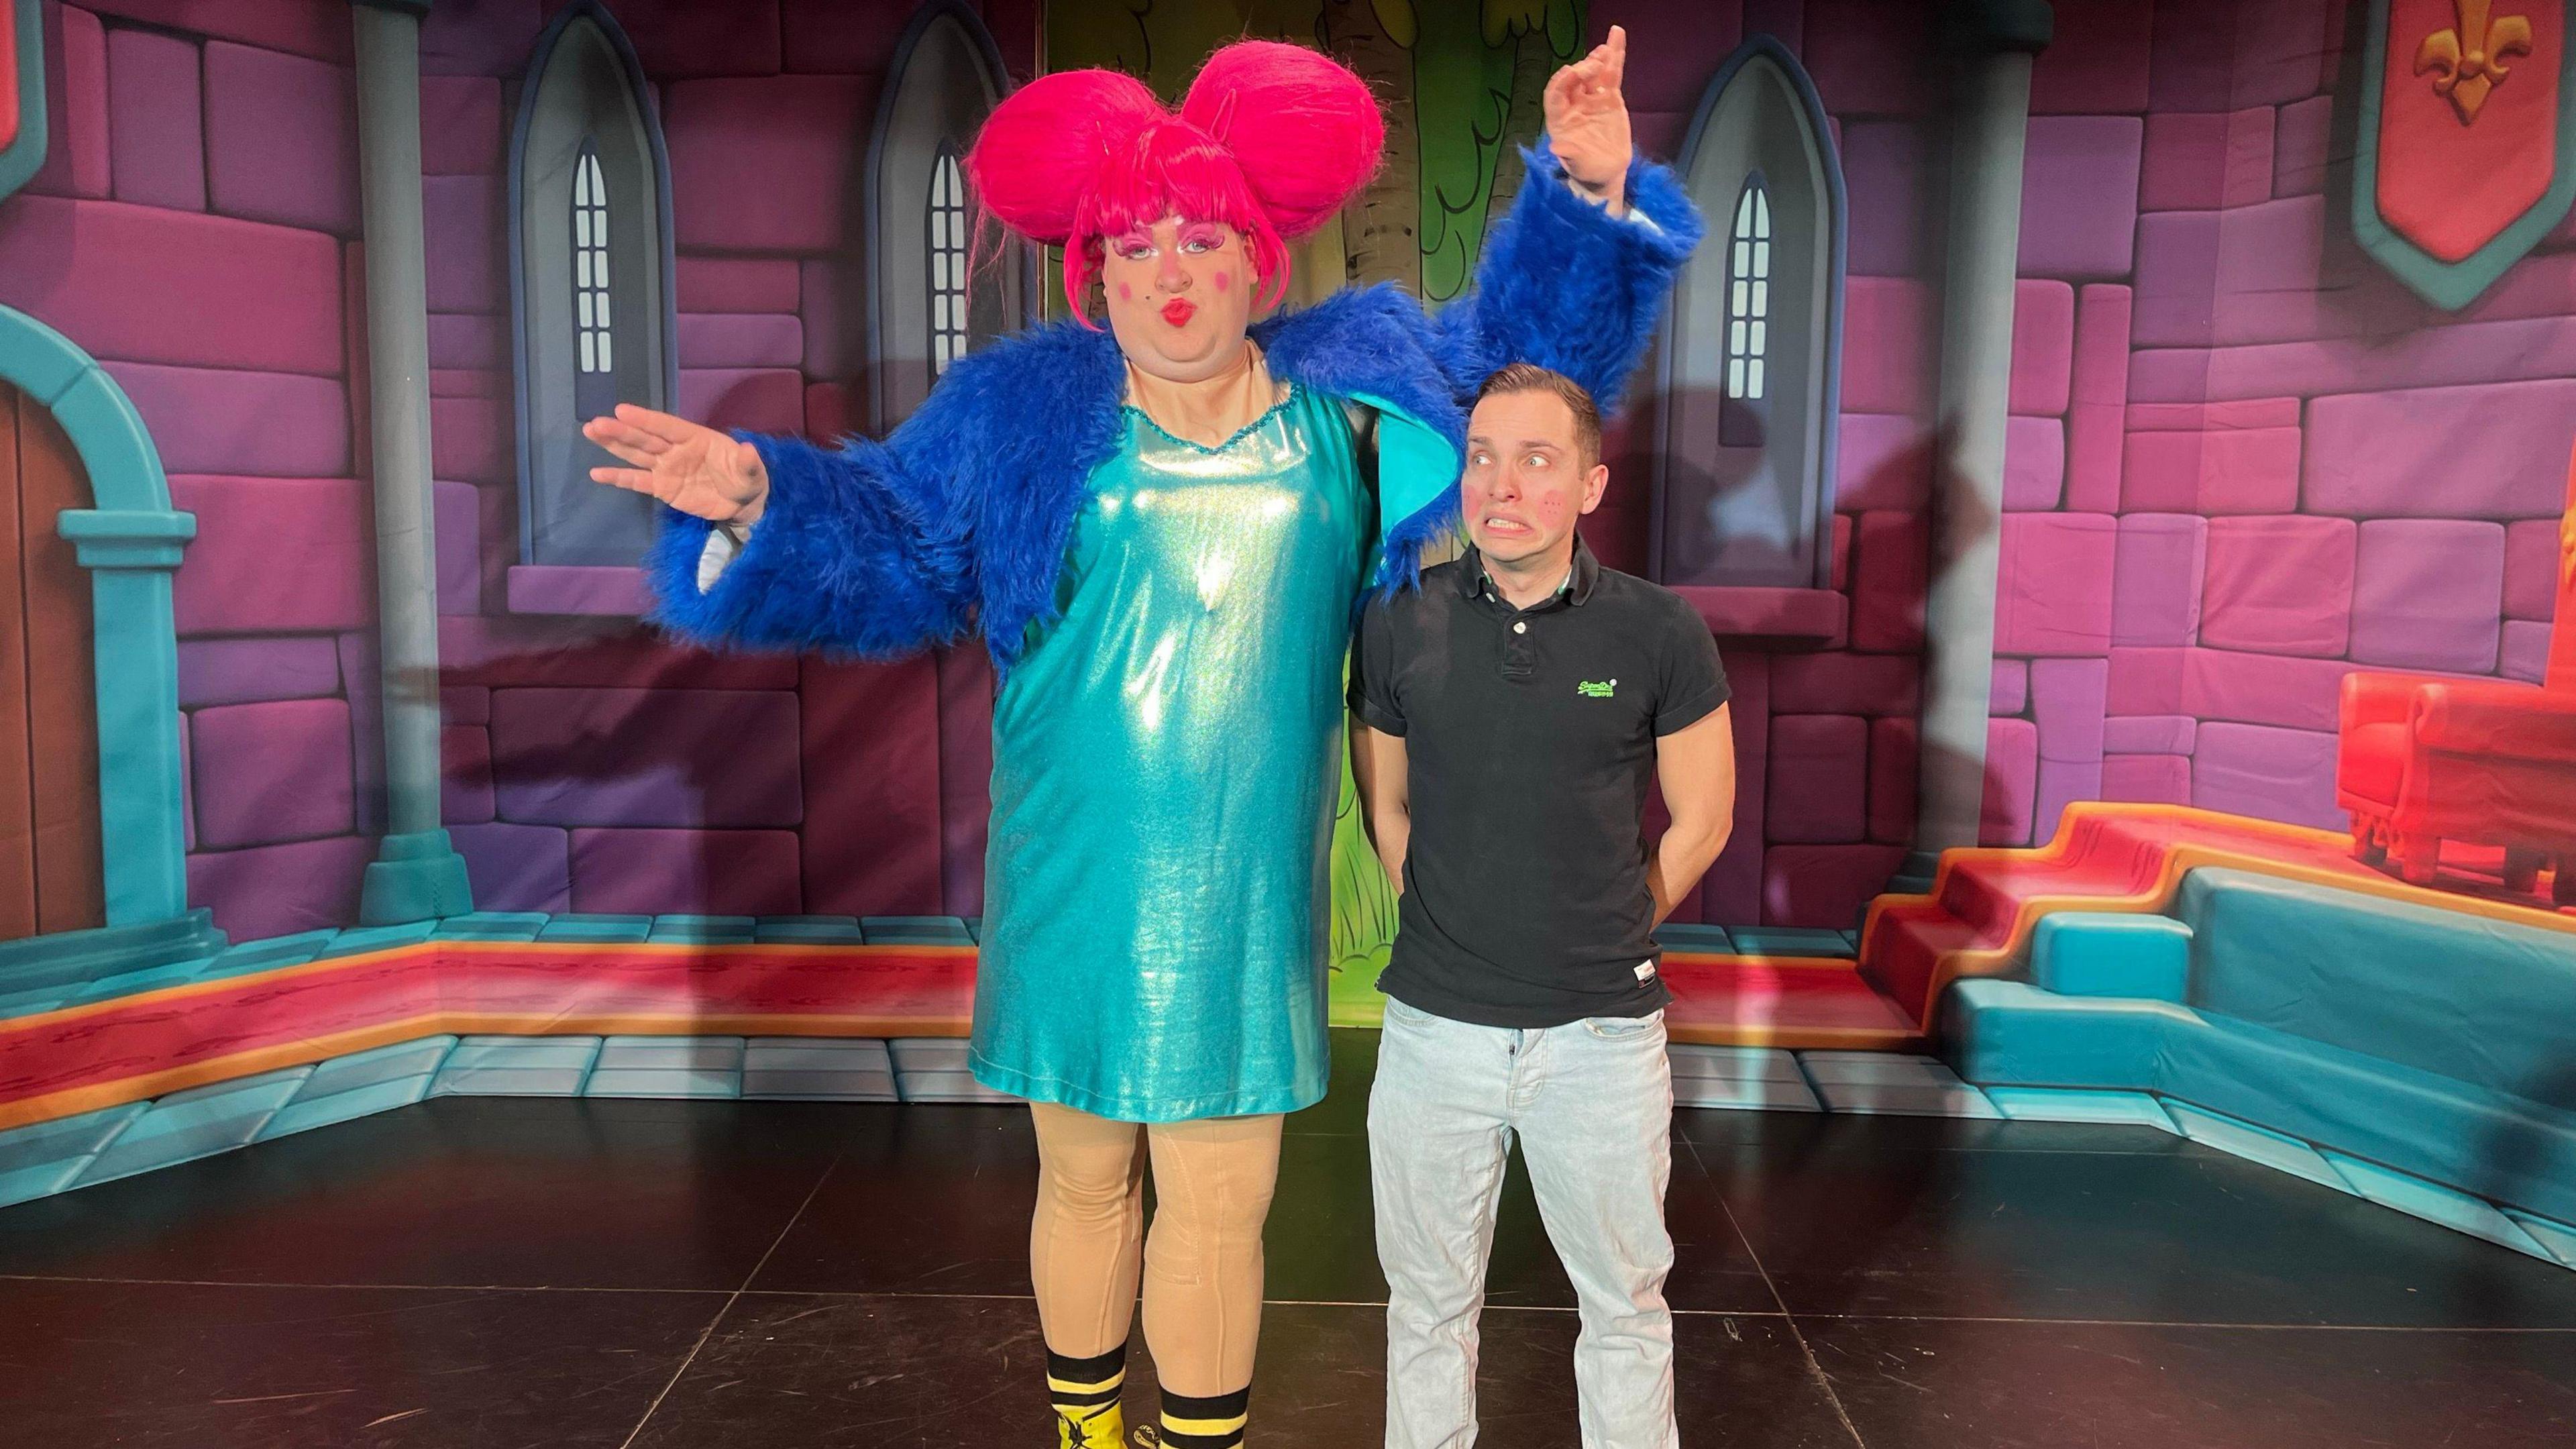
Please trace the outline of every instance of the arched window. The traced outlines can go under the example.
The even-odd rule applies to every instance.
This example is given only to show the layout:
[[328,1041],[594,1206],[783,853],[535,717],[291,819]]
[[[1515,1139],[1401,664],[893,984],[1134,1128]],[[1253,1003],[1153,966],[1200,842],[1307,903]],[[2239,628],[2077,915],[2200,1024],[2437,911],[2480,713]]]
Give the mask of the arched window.
[[1826,588],[1830,581],[1834,461],[1840,364],[1844,186],[1813,84],[1797,60],[1770,36],[1755,36],[1728,58],[1710,84],[1687,140],[1679,169],[1703,211],[1726,219],[1726,244],[1703,248],[1682,271],[1664,348],[1651,569],[1667,585]]
[[668,173],[661,137],[631,46],[598,0],[575,0],[546,28],[531,56],[510,155],[513,303],[518,339],[522,567],[633,567],[649,543],[655,514],[651,499],[593,484],[589,468],[612,460],[580,435],[580,424],[625,402],[667,410],[675,393],[675,324]]
[[977,14],[960,0],[930,0],[916,12],[897,48],[870,142],[866,192],[870,313],[868,370],[872,424],[888,430],[916,408],[948,365],[981,343],[1021,325],[1023,299],[1033,294],[1023,247],[1004,241],[975,268],[971,211],[959,158],[1007,87],[997,45]]
[[1771,239],[1769,202],[1761,175],[1757,170],[1744,184],[1731,225],[1728,264],[1725,405],[1721,417],[1721,443],[1730,447],[1762,447],[1762,405],[1764,397]]
[[929,232],[927,289],[930,300],[931,356],[934,374],[943,374],[951,361],[967,352],[970,339],[967,273],[970,260],[965,180],[954,148],[943,144],[934,168],[926,220]]

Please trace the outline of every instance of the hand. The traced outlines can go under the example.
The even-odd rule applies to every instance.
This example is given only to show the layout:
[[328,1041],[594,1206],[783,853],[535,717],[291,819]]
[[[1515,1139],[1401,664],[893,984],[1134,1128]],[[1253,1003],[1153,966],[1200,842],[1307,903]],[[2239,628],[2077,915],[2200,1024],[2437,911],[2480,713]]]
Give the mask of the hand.
[[1605,201],[1612,216],[1624,215],[1624,181],[1634,155],[1630,119],[1621,89],[1626,48],[1624,28],[1613,25],[1605,42],[1579,61],[1556,72],[1544,91],[1545,128],[1553,151],[1571,183],[1584,194]]
[[613,417],[594,418],[583,425],[584,436],[632,467],[595,467],[590,475],[594,481],[651,495],[678,510],[721,524],[750,526],[764,509],[770,482],[757,450],[719,431],[668,414],[620,403]]

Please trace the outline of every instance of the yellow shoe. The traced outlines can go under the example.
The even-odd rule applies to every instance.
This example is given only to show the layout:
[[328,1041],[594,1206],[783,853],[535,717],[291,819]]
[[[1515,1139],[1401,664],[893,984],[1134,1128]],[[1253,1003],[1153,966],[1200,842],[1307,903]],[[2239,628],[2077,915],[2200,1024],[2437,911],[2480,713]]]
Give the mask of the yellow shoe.
[[1116,1401],[1085,1412],[1078,1417],[1061,1409],[1057,1411],[1059,1434],[1059,1449],[1128,1449],[1122,1407]]

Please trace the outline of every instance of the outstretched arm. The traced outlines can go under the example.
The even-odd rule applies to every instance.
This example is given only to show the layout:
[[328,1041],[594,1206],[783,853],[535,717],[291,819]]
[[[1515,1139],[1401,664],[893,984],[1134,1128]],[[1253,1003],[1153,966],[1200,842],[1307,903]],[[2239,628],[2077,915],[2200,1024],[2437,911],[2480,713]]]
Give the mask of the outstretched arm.
[[1607,413],[1615,407],[1661,316],[1675,275],[1701,237],[1701,218],[1668,168],[1635,159],[1621,83],[1626,45],[1624,30],[1614,26],[1606,43],[1550,79],[1545,98],[1547,138],[1527,156],[1525,178],[1511,213],[1487,238],[1478,267],[1476,289],[1438,314],[1443,363],[1462,398],[1502,365],[1524,360],[1564,373],[1588,389]]
[[594,480],[657,497],[669,510],[645,565],[656,601],[653,620],[693,643],[835,649],[874,657],[899,654],[954,638],[966,629],[972,590],[971,555],[962,521],[918,470],[906,466],[906,447],[855,439],[830,450],[796,439],[747,435],[739,439],[667,414],[622,404],[613,417],[592,420],[584,433],[629,466],[593,469]]

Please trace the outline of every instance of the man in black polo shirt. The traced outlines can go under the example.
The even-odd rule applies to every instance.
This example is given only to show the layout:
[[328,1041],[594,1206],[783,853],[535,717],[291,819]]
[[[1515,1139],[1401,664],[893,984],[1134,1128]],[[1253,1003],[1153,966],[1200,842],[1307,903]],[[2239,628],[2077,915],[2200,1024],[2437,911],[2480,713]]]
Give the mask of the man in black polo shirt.
[[[1662,1212],[1670,1165],[1671,1088],[1653,929],[1715,859],[1731,826],[1734,784],[1728,687],[1708,628],[1676,594],[1597,564],[1574,530],[1607,486],[1596,405],[1574,382],[1519,363],[1487,380],[1471,418],[1461,501],[1472,550],[1364,615],[1354,656],[1355,770],[1373,841],[1401,895],[1399,934],[1381,983],[1388,1005],[1369,1117],[1379,1253],[1390,1285],[1388,1449],[1462,1449],[1474,1441],[1477,1319],[1497,1197],[1512,1139],[1519,1136],[1545,1224],[1579,1294],[1582,1328],[1574,1358],[1586,1449],[1663,1449],[1674,1444],[1671,1317],[1661,1292],[1673,1255]],[[1643,824],[1650,781],[1659,783],[1673,824],[1650,846]]]

